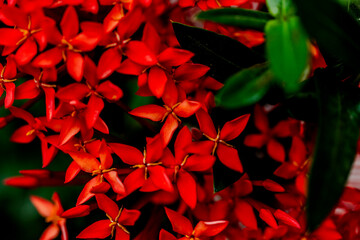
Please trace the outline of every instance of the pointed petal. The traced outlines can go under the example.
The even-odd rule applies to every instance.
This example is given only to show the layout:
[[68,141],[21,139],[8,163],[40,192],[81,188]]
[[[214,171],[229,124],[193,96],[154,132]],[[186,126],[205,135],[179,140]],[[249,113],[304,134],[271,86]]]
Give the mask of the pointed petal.
[[42,217],[47,217],[51,215],[54,208],[54,204],[50,201],[41,197],[33,195],[32,196],[31,194],[30,199],[32,203],[35,207],[39,213]]
[[77,81],[80,82],[82,79],[84,71],[84,59],[80,53],[76,53],[71,51],[67,51],[67,58],[66,62],[67,70],[70,76]]
[[189,237],[192,233],[193,229],[191,222],[186,218],[177,212],[165,207],[165,211],[170,221],[174,231],[183,235],[188,235]]
[[123,225],[128,226],[133,226],[140,216],[141,214],[142,213],[138,210],[129,210],[125,208],[123,209],[118,221],[120,223]]
[[15,90],[16,85],[12,82],[7,83],[3,84],[5,85],[6,93],[5,102],[4,104],[5,108],[9,108],[13,104],[14,100]]
[[79,31],[79,22],[77,14],[75,8],[72,6],[68,6],[63,15],[62,19],[60,23],[60,27],[64,37],[67,39],[70,39],[76,36],[76,35]]
[[54,88],[48,87],[44,87],[43,90],[45,94],[46,113],[47,120],[50,121],[52,118],[53,114],[55,110],[55,92]]
[[59,234],[60,230],[57,224],[53,223],[47,227],[44,231],[40,237],[40,240],[42,240],[55,239]]
[[41,53],[32,61],[32,65],[36,67],[47,68],[53,67],[55,66],[62,61],[62,50],[57,47],[51,49]]
[[294,136],[292,139],[292,143],[291,147],[289,151],[289,159],[290,161],[299,165],[300,165],[306,160],[307,156],[307,150],[305,145],[301,138],[297,136]]
[[163,65],[164,66],[178,66],[185,63],[186,62],[187,62],[195,55],[191,52],[183,49],[174,48],[173,47],[169,47],[159,54],[158,59],[159,63]]
[[174,191],[173,186],[167,175],[164,167],[160,166],[154,166],[148,168],[149,173],[149,177],[155,186],[166,191],[170,192]]
[[86,216],[90,214],[90,206],[88,205],[79,205],[64,211],[61,215],[61,217],[66,218],[76,218]]
[[200,141],[198,142],[194,142],[192,143],[184,149],[187,151],[187,152],[196,154],[205,155],[210,155],[212,152],[214,146],[214,142],[212,141]]
[[120,179],[116,171],[111,171],[106,173],[105,172],[104,176],[111,186],[114,192],[118,194],[125,194],[125,187],[121,180]]
[[126,232],[122,229],[119,227],[116,228],[115,236],[115,240],[130,240],[130,234]]
[[250,114],[245,114],[231,121],[225,123],[222,129],[221,128],[220,139],[221,139],[225,141],[229,141],[234,139],[235,138],[240,135],[240,134],[245,128],[247,124],[250,117]]
[[235,214],[237,218],[242,224],[251,229],[257,229],[257,221],[254,213],[253,208],[247,201],[239,199],[236,203],[235,208]]
[[156,66],[152,67],[151,67],[149,72],[148,79],[148,85],[150,90],[154,95],[155,97],[160,98],[163,94],[165,89],[166,83],[168,79],[164,71],[160,68]]
[[65,176],[65,182],[63,183],[67,183],[74,179],[81,170],[80,166],[74,161],[72,161],[68,168],[67,168]]
[[117,101],[123,96],[123,92],[118,86],[114,84],[110,81],[106,81],[102,83],[97,87],[96,91],[104,97],[109,101]]
[[230,147],[220,143],[217,148],[216,152],[218,156],[220,161],[226,166],[231,169],[239,172],[243,172],[243,168],[239,157],[238,155],[238,151],[234,148]]
[[196,183],[193,177],[188,172],[180,170],[177,175],[176,183],[181,197],[188,206],[192,209],[194,209],[196,205],[197,201]]
[[[10,139],[10,141],[18,143],[29,143],[35,139],[36,135],[35,133],[31,133],[34,129],[29,125],[25,125],[15,130]],[[32,134],[29,134],[30,133]]]
[[129,114],[139,117],[145,118],[149,119],[153,121],[161,121],[165,114],[167,112],[165,108],[154,104],[148,104],[150,105],[146,105],[138,107],[130,111]]
[[135,165],[143,163],[143,154],[136,148],[128,145],[117,143],[108,143],[108,144],[117,156],[119,156],[122,161],[127,164],[131,165]]
[[98,206],[98,207],[106,213],[113,219],[115,219],[118,214],[119,210],[119,208],[117,204],[107,196],[104,194],[97,194],[95,195]]
[[84,203],[94,196],[96,194],[91,190],[102,182],[100,182],[100,177],[96,176],[86,183],[78,197],[76,204],[76,205],[80,205]]
[[116,48],[110,48],[104,52],[100,57],[97,69],[97,76],[99,79],[103,79],[109,77],[115,70],[119,68],[121,64],[122,56]]
[[125,178],[124,183],[126,191],[127,194],[131,194],[131,193],[144,185],[145,181],[145,174],[144,169],[138,168],[132,172]]
[[274,213],[275,218],[281,221],[290,226],[300,229],[301,227],[297,220],[290,216],[290,215],[279,209],[277,209]]
[[265,145],[265,144],[267,140],[267,136],[263,134],[250,134],[246,136],[244,140],[244,145],[249,147],[253,147],[260,148]]
[[138,64],[145,66],[151,66],[156,64],[157,62],[156,56],[154,54],[143,42],[139,41],[130,41],[126,46],[125,53],[128,57],[129,59]]
[[85,122],[88,129],[92,128],[94,125],[104,107],[104,103],[102,99],[94,94],[92,94],[88,102],[88,106],[85,113]]
[[270,227],[274,228],[278,228],[278,225],[273,215],[269,209],[261,209],[259,213],[259,217],[267,223]]
[[284,121],[280,121],[272,130],[272,134],[277,137],[287,137],[291,135],[291,122],[287,120],[282,120]]
[[174,145],[175,156],[180,164],[187,154],[186,150],[185,152],[185,147],[192,143],[192,136],[190,131],[188,127],[186,126],[184,126],[179,132],[176,138]]
[[38,88],[33,80],[28,80],[16,87],[15,95],[15,99],[32,99],[38,96],[41,92],[42,91]]
[[125,16],[123,6],[122,4],[115,4],[114,6],[106,16],[104,19],[103,23],[104,25],[104,30],[106,33],[110,32],[116,28],[119,23],[119,21]]
[[88,153],[84,152],[69,152],[69,154],[72,158],[78,165],[82,170],[86,172],[91,173],[95,170],[99,169],[100,165],[100,163],[95,157]]
[[111,234],[111,228],[109,227],[110,221],[108,220],[101,220],[92,224],[83,230],[76,238],[84,239],[95,238],[103,239],[107,237]]
[[206,171],[213,167],[213,165],[216,159],[214,156],[208,155],[192,155],[187,159],[186,164],[182,167],[188,171]]
[[265,180],[264,180],[262,184],[264,187],[266,189],[273,192],[285,192],[284,186],[283,188],[280,184],[279,184],[272,180],[268,179],[267,179]]
[[197,237],[202,237],[200,236],[209,237],[214,236],[218,234],[224,230],[227,226],[229,222],[224,220],[220,220],[218,221],[200,221],[196,226],[194,230],[194,236]]
[[160,131],[160,135],[163,141],[163,146],[167,146],[169,143],[175,131],[179,125],[179,124],[178,120],[174,118],[172,114],[169,114],[163,126]]
[[177,240],[177,238],[165,230],[163,229],[161,229],[159,237],[159,240]]
[[282,162],[286,161],[285,160],[285,150],[283,146],[277,141],[271,138],[267,145],[267,151],[270,157],[277,161]]
[[16,46],[16,45],[23,37],[23,33],[21,33],[18,29],[8,28],[0,28],[0,36],[7,36],[5,37],[1,37],[0,40],[0,45],[9,46]]
[[120,66],[116,71],[123,74],[132,75],[140,75],[146,68],[145,66],[138,64],[134,62],[129,59],[127,59],[123,61]]
[[257,104],[254,109],[254,121],[255,125],[260,131],[264,133],[268,131],[269,129],[268,117],[267,116],[264,110],[264,108]]
[[63,121],[62,127],[61,129],[59,139],[59,145],[63,145],[64,144],[80,131],[81,126],[80,125],[79,120],[76,118],[70,117],[64,120]]
[[190,101],[186,99],[174,109],[174,112],[180,117],[188,118],[189,117],[194,114],[201,108],[201,104],[198,102],[194,101]]
[[200,128],[201,131],[209,136],[213,138],[216,138],[217,134],[217,132],[215,128],[212,120],[209,114],[203,110],[201,109],[196,112],[196,114],[197,120],[199,124]]
[[35,123],[35,118],[28,112],[20,108],[18,108],[13,106],[9,108],[9,109],[13,116],[17,117],[15,118],[20,118],[24,120],[30,125],[36,124]]
[[32,38],[28,38],[20,47],[17,51],[15,55],[16,62],[20,65],[24,65],[30,62],[33,57],[36,56],[37,52],[37,46],[35,42]]
[[187,63],[180,65],[175,71],[174,75],[174,79],[178,81],[183,81],[188,80],[186,81],[197,79],[205,75],[210,69],[209,67],[201,64],[191,63]]

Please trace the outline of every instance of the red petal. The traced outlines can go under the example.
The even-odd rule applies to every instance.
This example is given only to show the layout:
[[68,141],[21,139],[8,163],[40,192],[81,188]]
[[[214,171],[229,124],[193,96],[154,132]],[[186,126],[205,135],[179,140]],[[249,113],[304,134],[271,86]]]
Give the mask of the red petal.
[[102,99],[94,94],[92,94],[88,102],[88,106],[85,113],[85,122],[88,129],[92,128],[99,117],[100,114],[104,107],[104,103]]
[[32,65],[36,67],[47,68],[53,67],[55,66],[62,61],[62,50],[56,47],[39,54],[32,62]]
[[116,71],[123,74],[132,75],[140,75],[146,67],[142,65],[140,65],[134,62],[129,59],[127,59],[123,61],[120,66]]
[[82,170],[86,172],[91,173],[95,170],[99,169],[100,165],[100,163],[95,157],[88,153],[82,152],[69,152],[69,154],[72,158],[78,165]]
[[189,51],[183,49],[179,49],[170,47],[166,49],[158,56],[158,60],[161,65],[166,66],[178,66],[188,61],[195,55]]
[[188,172],[180,170],[177,175],[177,177],[176,181],[178,190],[181,197],[188,206],[192,209],[194,209],[196,205],[197,201],[196,187],[196,183],[194,179]]
[[67,168],[65,176],[65,182],[63,183],[67,183],[74,179],[81,170],[81,169],[78,164],[74,161],[72,161],[68,168]]
[[268,138],[267,139],[267,135],[261,134],[250,134],[246,136],[244,140],[244,145],[249,147],[253,147],[260,148],[265,145],[266,142]]
[[77,206],[76,206],[67,210],[61,214],[61,217],[66,218],[76,218],[86,216],[90,214],[90,206],[88,205],[79,205]]
[[104,97],[109,101],[118,101],[123,95],[123,91],[117,86],[110,81],[106,81],[102,83],[97,87],[96,91]]
[[150,69],[148,77],[148,85],[151,92],[158,98],[160,98],[163,94],[165,89],[166,83],[168,79],[164,71],[160,68],[155,66]]
[[182,167],[188,171],[206,171],[210,169],[213,165],[216,159],[214,156],[208,155],[192,155],[187,159],[186,164]]
[[270,157],[277,161],[282,162],[286,161],[285,160],[285,150],[283,146],[280,143],[273,139],[270,139],[270,140],[267,145],[267,151]]
[[273,192],[285,192],[285,189],[279,184],[269,179],[266,179],[262,184],[264,187],[266,189]]
[[287,120],[282,120],[284,121],[280,121],[272,130],[272,134],[277,137],[287,137],[291,135],[291,122]]
[[184,126],[179,132],[177,136],[174,144],[174,148],[176,159],[177,159],[179,164],[181,163],[187,154],[186,150],[185,152],[185,147],[192,143],[192,136],[190,131],[188,127],[186,126]]
[[141,214],[141,212],[137,210],[129,210],[125,208],[123,209],[118,221],[119,223],[128,226],[133,226],[140,216]]
[[195,237],[199,237],[203,236],[208,237],[214,236],[218,234],[224,230],[227,226],[229,222],[224,220],[220,220],[218,221],[214,221],[208,222],[200,221],[196,226],[194,230],[195,233],[194,234]]
[[97,69],[97,76],[99,79],[103,79],[109,77],[115,70],[119,68],[121,64],[122,56],[119,52],[117,48],[110,48],[103,53],[100,58],[99,61]]
[[274,212],[274,216],[280,221],[282,221],[286,224],[293,227],[300,229],[301,227],[299,223],[292,217],[290,215],[279,209],[278,209]]
[[76,36],[76,35],[79,31],[79,22],[77,14],[75,8],[69,5],[63,15],[62,19],[60,23],[60,27],[64,37],[69,40],[74,37]]
[[80,131],[81,126],[79,120],[76,118],[70,117],[64,120],[63,121],[62,127],[61,129],[59,139],[59,145],[63,145],[64,144]]
[[204,133],[213,138],[216,138],[217,134],[217,132],[215,128],[212,120],[209,114],[203,110],[201,109],[195,113],[200,127],[200,130]]
[[253,229],[257,229],[257,221],[254,213],[253,208],[247,201],[243,200],[239,200],[236,202],[235,209],[235,214],[238,220],[244,225],[249,228]]
[[18,108],[13,106],[9,108],[9,109],[13,116],[17,117],[15,118],[20,118],[24,120],[30,125],[34,125],[35,123],[35,118],[28,112],[20,108]]
[[143,33],[142,40],[150,50],[151,48],[153,52],[157,54],[159,52],[161,45],[161,41],[162,41],[159,35],[154,26],[149,23],[147,23],[144,28]]
[[149,173],[149,177],[155,186],[166,191],[171,192],[174,190],[171,182],[166,174],[165,168],[161,166],[153,166],[148,168]]
[[94,196],[95,194],[96,193],[92,192],[92,189],[101,183],[100,178],[99,176],[92,178],[91,180],[86,183],[78,197],[76,204],[76,205],[80,205],[84,203]]
[[159,237],[159,240],[176,240],[178,239],[171,234],[165,230],[163,229],[161,229]]
[[115,240],[130,240],[130,234],[126,232],[122,229],[119,227],[116,228],[115,236]]
[[37,54],[37,46],[35,42],[32,38],[28,38],[20,47],[17,51],[15,55],[16,62],[20,65],[24,65],[30,62],[33,57]]
[[109,227],[110,221],[111,220],[101,220],[92,224],[83,230],[76,238],[86,239],[93,238],[98,238],[103,239],[110,235],[111,233],[111,227]]
[[30,195],[30,200],[37,210],[42,217],[47,217],[52,215],[53,213],[54,208],[54,204],[50,201],[41,197],[32,195],[31,197]]
[[0,40],[0,45],[9,46],[16,46],[18,42],[22,39],[24,35],[18,29],[6,28],[0,28],[0,36],[7,36],[5,37],[1,37]]
[[176,129],[178,128],[179,124],[178,120],[174,118],[172,114],[169,114],[163,126],[160,131],[160,135],[162,139],[164,147],[165,146],[167,146],[171,139]]
[[201,104],[198,102],[194,101],[190,101],[186,99],[174,109],[174,112],[180,117],[188,118],[189,117],[194,114],[201,108]]
[[57,224],[53,223],[47,227],[44,231],[40,237],[40,240],[55,239],[59,234],[60,230]]
[[259,217],[267,223],[270,227],[274,228],[278,228],[278,225],[273,215],[269,209],[261,209],[259,213]]
[[58,151],[58,149],[54,146],[50,146],[50,148],[48,148],[48,144],[45,140],[41,139],[41,142],[42,158],[43,163],[42,167],[44,168],[50,164],[51,162],[55,157]]
[[[10,139],[10,141],[18,143],[29,143],[34,140],[36,136],[35,132],[32,133],[31,132],[34,130],[30,125],[25,125],[15,130]],[[30,134],[28,135],[29,132]]]
[[47,120],[50,121],[52,118],[53,114],[55,110],[55,92],[54,88],[48,87],[44,87],[43,90],[45,94],[46,113]]
[[149,119],[153,121],[161,121],[163,118],[166,112],[167,112],[166,109],[160,106],[153,104],[148,104],[150,105],[141,106],[134,109],[129,112],[129,114],[139,117],[145,118]]
[[4,83],[6,91],[5,103],[4,104],[5,108],[9,108],[13,104],[14,100],[15,89],[16,85],[12,82],[8,82],[10,83]]
[[191,222],[186,218],[178,213],[170,209],[165,207],[165,211],[170,221],[174,231],[183,235],[186,235],[191,236],[193,229]]
[[266,132],[270,129],[269,128],[268,118],[264,110],[259,104],[255,105],[254,114],[254,119],[255,125],[260,131],[265,133]]
[[300,165],[306,160],[307,156],[307,150],[305,145],[301,138],[297,136],[294,136],[292,139],[292,143],[291,147],[289,151],[289,160],[293,163]]
[[129,59],[138,64],[145,66],[151,66],[156,64],[157,62],[156,56],[154,54],[143,42],[139,41],[131,41],[126,46],[126,48],[125,52]]
[[104,22],[104,30],[107,34],[108,33],[115,29],[119,23],[119,21],[125,16],[123,6],[122,4],[115,4],[114,6],[104,19],[103,24]]
[[243,168],[240,160],[238,155],[238,151],[234,148],[230,147],[220,143],[217,148],[216,152],[219,158],[219,159],[223,164],[229,168],[239,172],[243,172]]
[[144,185],[145,181],[145,174],[144,169],[138,168],[132,172],[125,178],[124,183],[126,191],[127,194],[131,194],[131,193]]
[[250,114],[245,114],[231,121],[225,123],[222,129],[221,128],[220,139],[221,139],[225,141],[229,141],[235,138],[241,134],[241,133],[245,128],[247,124],[250,117]]
[[105,172],[104,176],[111,186],[114,192],[118,194],[125,194],[125,189],[124,185],[120,179],[116,171],[111,171],[106,173]]
[[201,141],[199,142],[194,142],[185,148],[187,152],[196,154],[205,155],[210,155],[212,152],[214,146],[214,142],[212,141]]
[[17,73],[17,65],[13,56],[14,55],[9,55],[6,59],[7,61],[6,66],[5,68],[3,77],[7,79],[12,79],[16,77]]
[[106,213],[113,219],[115,219],[118,214],[119,210],[119,208],[117,204],[107,196],[104,194],[96,194],[96,200],[98,204],[98,207]]
[[84,59],[80,53],[76,53],[71,51],[67,51],[67,59],[66,64],[69,75],[77,81],[80,82],[82,79],[84,71]]
[[32,99],[38,96],[41,92],[42,91],[38,88],[33,80],[28,80],[17,87],[16,86],[15,99]]
[[117,156],[119,156],[122,161],[127,164],[132,165],[142,164],[143,162],[143,154],[136,148],[128,145],[117,143],[108,143],[108,144]]
[[197,79],[205,75],[210,69],[209,67],[201,64],[190,63],[186,63],[180,66],[176,69],[174,74],[174,78],[176,81],[180,81],[187,80],[187,81]]

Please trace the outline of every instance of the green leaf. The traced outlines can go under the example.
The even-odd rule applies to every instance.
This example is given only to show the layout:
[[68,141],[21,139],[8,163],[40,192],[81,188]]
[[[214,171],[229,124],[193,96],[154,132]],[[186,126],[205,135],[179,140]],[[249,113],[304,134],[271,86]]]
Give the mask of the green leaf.
[[312,167],[310,171],[307,204],[307,221],[309,231],[314,231],[328,215],[338,201],[345,185],[356,154],[357,141],[359,136],[359,103],[360,97],[358,92],[353,93],[338,83],[334,83],[333,73],[328,71],[322,71],[320,75],[315,79],[317,84],[318,93],[319,113],[318,132],[313,160]]
[[360,72],[360,44],[359,46],[360,38],[360,25],[347,11],[341,4],[333,0],[293,0],[293,1],[297,8],[297,12],[305,28],[311,37],[314,37],[323,54],[344,63],[355,72]]
[[308,64],[309,59],[308,42],[306,34],[302,31],[302,27],[298,18],[296,17],[291,17],[285,21],[277,19],[268,22],[265,29],[267,44],[266,46],[268,58],[270,62],[270,67],[273,72],[275,77],[279,79],[286,93],[292,93],[299,89],[299,81],[300,81]]
[[255,103],[262,99],[262,97],[266,94],[269,87],[272,79],[272,75],[268,70],[268,64],[263,64],[261,65],[256,65],[250,68],[245,69],[240,71],[232,76],[225,82],[224,87],[220,90],[216,96],[217,104],[226,108],[238,108],[250,105]]
[[295,12],[294,7],[291,1],[289,0],[267,0],[266,3],[268,9],[272,16],[280,18],[284,17],[288,17],[294,15]]
[[199,63],[209,66],[211,68],[210,75],[220,81],[224,82],[229,77],[240,70],[265,61],[262,57],[241,43],[229,37],[199,28],[189,26],[179,23],[173,22],[173,26],[177,40],[178,40],[182,48],[186,49],[194,53],[193,61]]
[[196,18],[204,20],[209,20],[213,22],[234,26],[262,31],[264,30],[265,25],[272,17],[271,15],[265,12],[251,10],[239,8],[224,8],[220,9],[214,9],[202,12],[200,12]]

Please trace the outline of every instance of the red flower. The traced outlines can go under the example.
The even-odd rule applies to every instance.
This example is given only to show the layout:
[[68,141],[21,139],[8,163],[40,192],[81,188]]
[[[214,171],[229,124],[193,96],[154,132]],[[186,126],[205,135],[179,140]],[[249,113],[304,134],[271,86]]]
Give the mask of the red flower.
[[201,106],[200,103],[194,101],[190,101],[186,99],[182,99],[178,96],[178,92],[174,84],[168,84],[167,90],[162,98],[165,104],[163,107],[153,104],[138,107],[129,112],[132,115],[140,117],[149,119],[153,121],[158,121],[165,122],[160,132],[160,135],[163,142],[164,146],[167,146],[172,137],[173,134],[178,127],[182,120],[178,117],[188,118],[199,110]]
[[60,200],[59,195],[55,192],[52,197],[52,202],[40,197],[36,196],[31,196],[30,199],[32,203],[40,214],[40,215],[44,217],[46,222],[52,222],[45,230],[39,239],[55,239],[58,235],[61,230],[61,236],[62,240],[68,240],[68,234],[66,226],[66,219],[61,217],[63,210]]
[[189,152],[201,154],[210,154],[214,155],[216,153],[220,161],[226,166],[236,171],[242,172],[243,168],[236,149],[231,145],[226,142],[232,140],[238,136],[245,128],[251,114],[246,114],[226,123],[225,124],[222,129],[218,128],[218,131],[215,130],[215,127],[208,113],[201,109],[196,114],[200,127],[200,129],[203,134],[208,140],[205,141],[195,142],[188,147],[187,149]]
[[259,129],[261,133],[257,134],[250,134],[245,138],[244,143],[246,146],[260,148],[266,145],[267,151],[270,157],[277,161],[284,162],[286,156],[284,147],[275,139],[278,137],[282,138],[291,136],[291,122],[287,120],[280,121],[276,126],[271,129],[269,126],[268,118],[264,110],[260,105],[256,105],[254,111],[254,118],[255,126]]
[[92,224],[82,231],[77,237],[82,239],[97,238],[103,239],[109,236],[114,237],[115,235],[115,240],[130,240],[130,233],[125,226],[131,226],[135,224],[140,215],[140,211],[136,210],[129,210],[123,207],[119,208],[116,203],[104,194],[96,194],[96,200],[98,204],[99,208],[105,212],[108,219],[98,221]]
[[[202,240],[216,235],[223,231],[228,225],[228,221],[223,220],[215,221],[199,221],[194,229],[191,223],[188,219],[176,212],[170,209],[165,208],[166,213],[170,221],[174,231],[184,236],[180,239]],[[163,228],[160,232],[159,240],[170,240],[177,239],[171,234],[164,230]]]

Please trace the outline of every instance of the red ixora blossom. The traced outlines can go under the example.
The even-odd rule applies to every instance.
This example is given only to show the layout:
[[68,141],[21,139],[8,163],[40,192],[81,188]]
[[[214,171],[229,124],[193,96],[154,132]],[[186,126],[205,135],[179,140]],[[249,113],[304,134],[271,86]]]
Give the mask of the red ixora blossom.
[[215,221],[199,221],[194,229],[189,220],[180,214],[168,208],[165,208],[166,213],[171,223],[172,227],[174,231],[182,236],[181,238],[177,238],[165,230],[163,228],[160,232],[159,240],[174,240],[179,239],[183,240],[187,239],[194,240],[202,240],[216,235],[223,231],[228,225],[228,221],[223,220]]
[[243,168],[240,160],[238,155],[238,151],[231,145],[226,142],[232,140],[238,136],[245,128],[251,114],[246,114],[239,117],[231,121],[225,123],[222,129],[218,128],[217,132],[209,114],[201,109],[196,114],[200,127],[200,129],[203,135],[207,140],[203,141],[194,142],[186,148],[190,153],[205,154],[209,154],[214,155],[216,153],[220,161],[227,167],[236,171],[243,172]]
[[104,194],[96,194],[96,199],[99,208],[105,212],[108,219],[98,221],[92,224],[83,230],[77,237],[82,239],[97,238],[101,239],[105,238],[109,236],[114,237],[115,235],[115,240],[130,240],[130,233],[125,226],[133,226],[139,217],[141,212],[137,210],[129,210],[123,207],[119,208],[117,204]]
[[39,239],[54,239],[58,236],[61,230],[61,240],[68,240],[68,234],[66,226],[66,219],[61,216],[63,209],[60,200],[59,195],[55,192],[52,197],[52,202],[48,200],[38,196],[31,196],[30,199],[32,203],[38,211],[40,215],[44,217],[46,222],[52,222],[45,230]]

